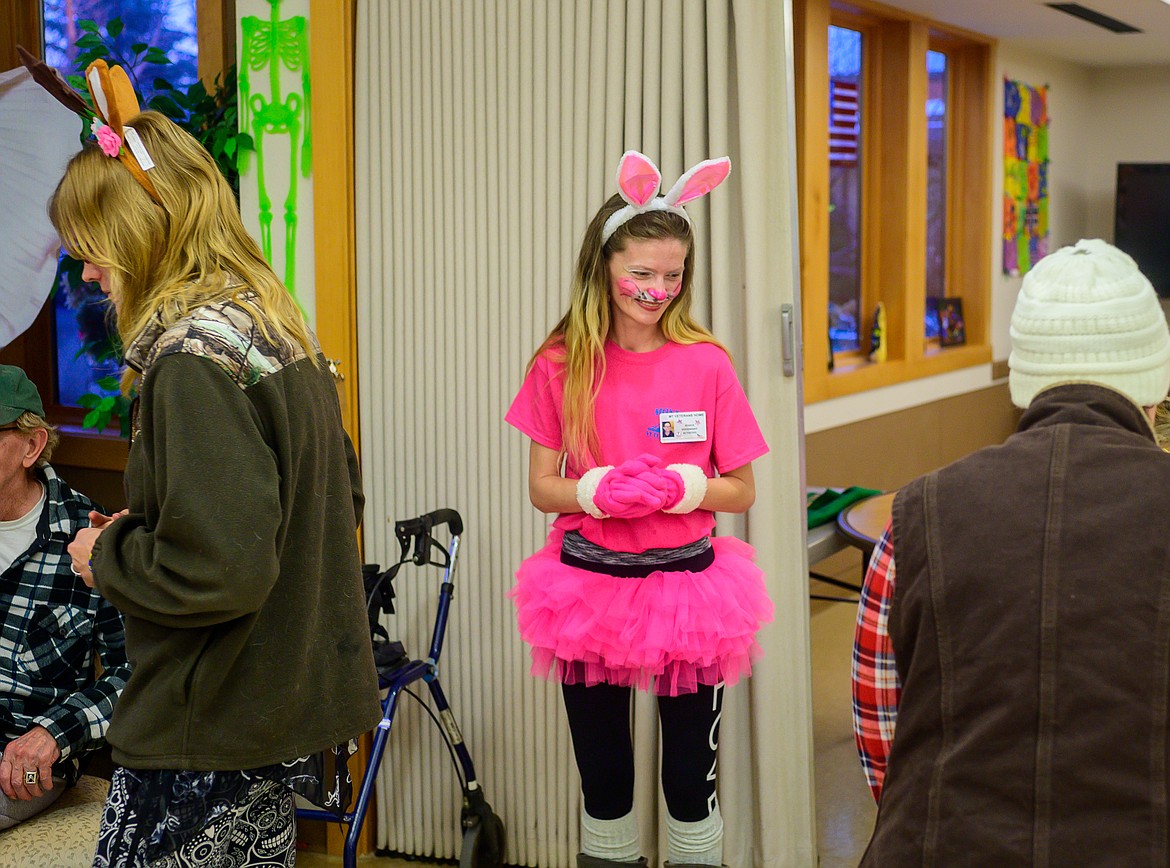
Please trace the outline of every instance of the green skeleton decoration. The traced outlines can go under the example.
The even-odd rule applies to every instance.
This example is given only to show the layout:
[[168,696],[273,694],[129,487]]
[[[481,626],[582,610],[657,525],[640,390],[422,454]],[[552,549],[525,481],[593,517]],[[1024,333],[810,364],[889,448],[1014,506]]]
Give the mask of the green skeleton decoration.
[[[238,80],[240,93],[240,128],[252,134],[256,153],[261,243],[265,257],[272,262],[272,204],[266,189],[264,165],[264,135],[288,136],[290,143],[290,170],[289,189],[284,204],[285,242],[285,285],[295,298],[298,150],[300,145],[300,173],[307,178],[311,174],[312,152],[311,142],[309,49],[306,17],[300,15],[281,20],[280,10],[283,0],[267,0],[272,12],[267,20],[252,15],[241,19],[243,46]],[[300,72],[303,93],[291,92],[281,101],[280,73],[282,65],[292,72]],[[269,72],[270,94],[251,93],[251,72],[260,73],[266,66]],[[246,168],[247,150],[241,152],[240,171]]]

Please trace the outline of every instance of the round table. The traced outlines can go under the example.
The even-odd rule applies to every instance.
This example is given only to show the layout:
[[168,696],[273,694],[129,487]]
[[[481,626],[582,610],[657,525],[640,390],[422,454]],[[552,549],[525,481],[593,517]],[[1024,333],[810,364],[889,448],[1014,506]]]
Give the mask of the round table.
[[856,547],[862,550],[865,562],[867,562],[878,540],[890,521],[893,501],[896,492],[888,492],[859,501],[845,508],[837,517],[838,530]]

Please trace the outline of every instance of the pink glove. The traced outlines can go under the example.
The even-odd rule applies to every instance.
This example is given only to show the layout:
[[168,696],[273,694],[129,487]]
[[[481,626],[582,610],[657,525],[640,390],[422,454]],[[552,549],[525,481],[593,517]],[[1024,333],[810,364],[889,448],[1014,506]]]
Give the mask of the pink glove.
[[601,479],[594,497],[594,504],[604,512],[613,517],[628,519],[640,518],[660,510],[673,492],[663,489],[661,476],[658,470],[661,460],[653,455],[643,455],[620,464]]
[[645,454],[615,467],[596,467],[583,475],[577,486],[577,498],[584,511],[596,518],[614,517],[628,519],[640,518],[662,509],[665,504],[679,499],[677,482],[662,474],[661,460],[654,455]]

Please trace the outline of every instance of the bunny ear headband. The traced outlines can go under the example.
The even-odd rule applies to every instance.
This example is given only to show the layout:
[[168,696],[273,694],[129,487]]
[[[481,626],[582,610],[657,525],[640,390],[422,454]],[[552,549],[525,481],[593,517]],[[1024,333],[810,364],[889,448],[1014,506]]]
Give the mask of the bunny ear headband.
[[[97,59],[87,67],[85,77],[86,83],[94,104],[96,115],[91,122],[91,130],[103,152],[108,156],[118,158],[156,203],[162,206],[161,198],[146,173],[155,166],[136,130],[125,125],[142,111],[126,72],[119,66],[109,67],[104,60]],[[23,64],[30,70],[34,79],[61,103],[84,118],[92,113],[84,101],[61,77],[57,71],[18,46],[18,50]]]
[[654,210],[664,210],[680,215],[691,225],[690,217],[682,206],[708,193],[724,181],[730,172],[730,158],[724,157],[706,160],[699,163],[683,174],[665,196],[656,197],[661,185],[661,173],[652,161],[642,153],[631,150],[624,153],[618,165],[617,180],[619,193],[628,204],[611,215],[603,226],[601,239],[603,246],[619,227],[637,215]]

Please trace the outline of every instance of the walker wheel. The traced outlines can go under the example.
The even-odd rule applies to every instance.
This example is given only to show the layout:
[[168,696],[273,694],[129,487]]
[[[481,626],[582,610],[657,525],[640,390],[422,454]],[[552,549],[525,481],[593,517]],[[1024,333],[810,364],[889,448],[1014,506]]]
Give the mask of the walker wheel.
[[477,820],[464,834],[462,851],[459,863],[460,868],[502,868],[504,849],[504,826],[500,818],[493,813],[490,817],[487,829],[482,821]]

